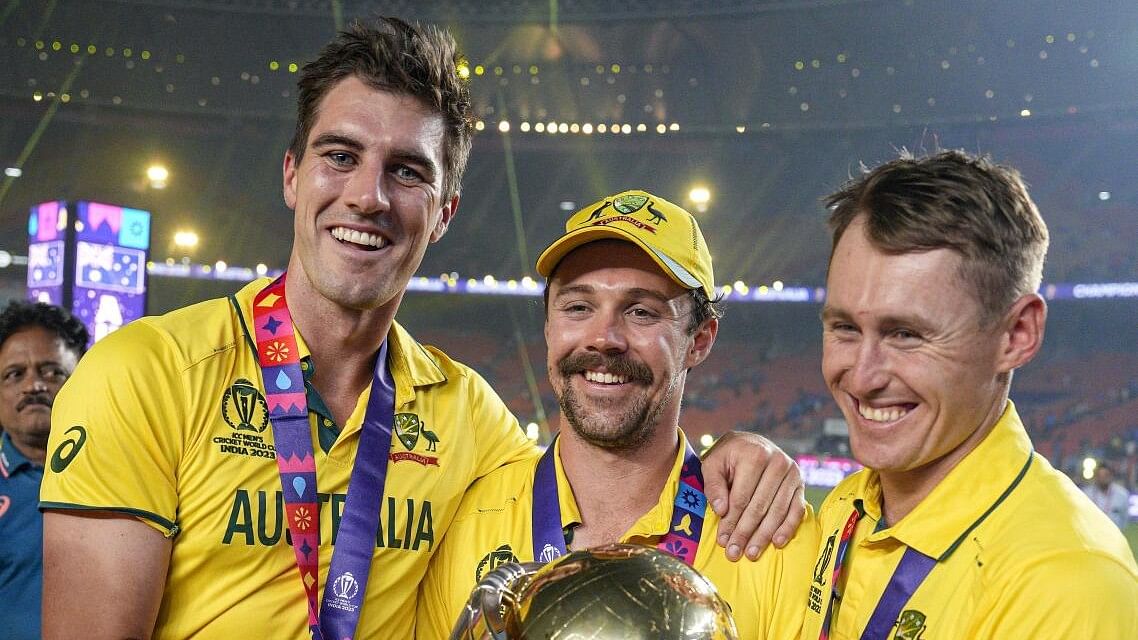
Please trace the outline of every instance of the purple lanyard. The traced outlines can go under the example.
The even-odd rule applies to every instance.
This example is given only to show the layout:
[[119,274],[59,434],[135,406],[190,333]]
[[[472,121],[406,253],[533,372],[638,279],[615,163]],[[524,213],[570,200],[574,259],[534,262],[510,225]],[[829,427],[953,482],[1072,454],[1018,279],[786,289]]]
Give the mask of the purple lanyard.
[[380,347],[368,402],[329,573],[329,582],[324,591],[319,611],[315,600],[319,589],[319,551],[320,541],[315,460],[312,444],[305,389],[293,324],[285,299],[284,274],[256,295],[253,310],[258,356],[267,401],[292,544],[307,601],[310,633],[315,640],[350,640],[354,636],[373,558],[391,439],[395,394],[386,365],[387,340]]
[[[860,640],[872,640],[885,638],[895,623],[902,609],[935,565],[937,560],[908,546],[892,576],[862,635]],[[856,525],[862,514],[860,508],[855,508],[846,523],[837,549],[832,577],[832,594],[819,636],[820,640],[828,640],[832,619],[835,613],[834,604],[840,597],[838,586],[847,553]]]
[[[988,509],[959,536],[939,558],[930,557],[908,546],[884,591],[861,636],[861,640],[872,640],[885,639],[896,623],[903,608],[939,561],[946,560],[959,546],[975,528],[979,526],[1012,492],[1025,476],[1033,461],[1034,453],[1029,453],[1028,459],[1017,476]],[[855,509],[847,521],[836,554],[831,585],[832,593],[826,614],[823,619],[819,640],[828,640],[832,620],[835,614],[834,603],[841,598],[838,585],[850,541],[858,520],[863,514],[860,504],[856,503]]]
[[[674,499],[672,516],[668,533],[658,543],[657,548],[681,560],[691,566],[694,562],[702,531],[707,502],[703,490],[701,463],[698,456],[689,444],[686,448],[679,488]],[[532,517],[531,521],[533,536],[533,559],[540,562],[548,562],[567,553],[561,519],[555,463],[555,437],[541,458],[535,473]]]

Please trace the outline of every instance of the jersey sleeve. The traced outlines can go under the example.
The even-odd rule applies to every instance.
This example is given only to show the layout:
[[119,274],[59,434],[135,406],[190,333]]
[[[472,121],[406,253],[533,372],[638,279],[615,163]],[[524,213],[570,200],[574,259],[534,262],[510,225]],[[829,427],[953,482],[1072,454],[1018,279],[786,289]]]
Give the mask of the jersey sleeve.
[[803,521],[787,545],[781,549],[769,548],[763,553],[769,555],[773,567],[766,574],[766,583],[762,589],[767,599],[764,618],[759,624],[764,633],[763,637],[769,640],[794,640],[798,638],[802,626],[812,578],[812,570],[819,545],[820,531],[819,523],[810,505],[807,505]]
[[105,337],[84,356],[54,402],[48,459],[41,489],[41,509],[112,511],[136,517],[170,537],[177,533],[176,468],[183,449],[183,427],[190,419],[180,381],[177,355],[162,333],[144,322],[135,322]]
[[518,422],[498,395],[480,375],[471,370],[469,381],[469,405],[471,413],[469,424],[474,424],[477,450],[476,454],[473,481],[508,463],[538,456],[539,451],[523,432]]
[[1117,640],[1138,638],[1138,576],[1116,559],[1100,553],[1065,551],[1054,553],[1031,564],[1005,586],[993,589],[994,601],[987,606],[982,604],[977,610],[988,612],[967,637],[979,639],[1028,638],[1039,640],[1067,640],[1074,639]]

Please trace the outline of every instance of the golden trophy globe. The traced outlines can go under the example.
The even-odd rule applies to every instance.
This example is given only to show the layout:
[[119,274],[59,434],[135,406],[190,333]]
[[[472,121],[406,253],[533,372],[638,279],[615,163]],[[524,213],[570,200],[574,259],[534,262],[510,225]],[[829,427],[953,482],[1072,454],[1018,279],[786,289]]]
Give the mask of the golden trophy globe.
[[706,578],[680,560],[650,547],[626,544],[614,544],[571,553],[548,563],[505,564],[486,575],[474,590],[450,636],[451,640],[564,640],[588,638],[594,640],[733,640],[739,637],[729,607]]

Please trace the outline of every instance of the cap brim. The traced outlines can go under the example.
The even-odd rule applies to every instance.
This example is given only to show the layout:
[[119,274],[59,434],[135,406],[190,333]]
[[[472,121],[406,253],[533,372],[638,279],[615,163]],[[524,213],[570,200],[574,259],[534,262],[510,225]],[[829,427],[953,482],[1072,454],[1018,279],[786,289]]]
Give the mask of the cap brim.
[[641,248],[661,269],[680,285],[689,289],[705,288],[694,276],[633,234],[624,231],[618,227],[606,225],[590,226],[575,230],[561,237],[548,247],[539,257],[536,265],[538,273],[544,277],[549,278],[559,262],[569,253],[584,244],[603,239],[615,239],[630,242]]

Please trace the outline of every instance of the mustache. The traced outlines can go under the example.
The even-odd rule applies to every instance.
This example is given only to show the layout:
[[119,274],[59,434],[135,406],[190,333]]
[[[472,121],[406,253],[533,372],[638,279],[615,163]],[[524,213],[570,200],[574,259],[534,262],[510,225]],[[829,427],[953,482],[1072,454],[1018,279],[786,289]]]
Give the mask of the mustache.
[[20,411],[28,406],[36,404],[51,408],[53,404],[53,400],[50,395],[42,393],[37,393],[25,396],[17,403],[16,410]]
[[632,381],[650,384],[653,380],[653,373],[646,365],[625,356],[610,356],[595,352],[583,352],[569,355],[559,361],[557,366],[559,374],[566,377],[592,369],[604,368],[610,373],[627,378]]

